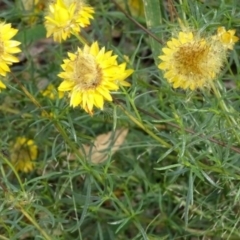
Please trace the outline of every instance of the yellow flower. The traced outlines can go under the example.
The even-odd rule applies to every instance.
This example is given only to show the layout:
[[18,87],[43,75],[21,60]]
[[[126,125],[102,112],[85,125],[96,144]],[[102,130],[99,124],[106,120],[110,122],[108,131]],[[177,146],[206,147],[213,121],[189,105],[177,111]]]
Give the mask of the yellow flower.
[[53,100],[57,98],[57,95],[60,100],[64,95],[64,92],[59,91],[56,93],[54,92],[55,88],[53,84],[49,84],[45,90],[43,92],[42,90],[42,95],[49,98]]
[[158,65],[159,69],[164,70],[164,76],[168,81],[168,82],[172,83],[174,88],[178,88],[189,89],[193,90],[205,86],[209,85],[210,81],[213,81],[219,73],[223,64],[223,61],[226,55],[226,50],[222,46],[220,42],[212,38],[207,39],[201,38],[197,35],[195,35],[191,32],[179,32],[178,38],[173,38],[167,42],[167,47],[164,47],[162,50],[164,54],[158,57],[163,61]]
[[226,31],[225,28],[226,27],[219,27],[217,31],[217,36],[225,48],[232,50],[234,45],[239,39],[236,35],[235,37],[236,30],[231,29],[231,30]]
[[35,165],[33,161],[35,161],[37,157],[37,154],[38,150],[33,140],[28,139],[24,137],[18,137],[12,147],[11,151],[10,158],[14,166],[17,171],[21,171],[26,173],[33,170],[34,166]]
[[[11,71],[10,70],[9,66],[13,63],[19,62],[18,58],[17,58],[11,54],[13,54],[21,52],[21,51],[18,47],[21,43],[17,41],[11,40],[11,38],[17,34],[18,30],[11,27],[11,24],[5,24],[4,22],[0,22],[0,75],[2,76],[6,76],[6,74]],[[0,90],[6,88],[5,84],[0,80]]]
[[69,59],[65,59],[63,64],[61,66],[64,71],[57,75],[65,80],[59,86],[58,90],[63,91],[69,91],[70,101],[70,106],[75,107],[79,105],[88,113],[92,115],[93,105],[103,110],[104,100],[113,101],[109,91],[113,90],[119,90],[119,85],[126,86],[130,86],[130,84],[124,80],[133,73],[133,69],[126,70],[126,63],[118,64],[116,60],[118,56],[112,55],[112,51],[105,52],[105,48],[99,49],[98,43],[96,41],[90,46],[85,45],[82,50],[78,48],[76,54],[68,53]]
[[88,6],[81,0],[56,0],[52,2],[54,3],[49,4],[49,10],[45,19],[45,25],[47,32],[47,37],[53,35],[54,41],[60,42],[69,38],[71,34],[77,34],[80,32],[80,28],[86,27],[90,25],[90,21],[93,17],[94,9]]

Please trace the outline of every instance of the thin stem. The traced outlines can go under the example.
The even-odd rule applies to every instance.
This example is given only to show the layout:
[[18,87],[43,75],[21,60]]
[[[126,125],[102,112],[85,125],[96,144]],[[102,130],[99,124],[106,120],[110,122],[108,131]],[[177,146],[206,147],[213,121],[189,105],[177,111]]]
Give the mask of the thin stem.
[[235,128],[239,126],[238,125],[236,121],[231,114],[231,110],[228,107],[223,99],[219,90],[215,85],[214,83],[211,83],[211,86],[216,97],[219,101],[220,106],[224,113],[228,123],[231,128],[232,126],[232,130],[235,135],[236,139],[237,139],[239,144],[240,144],[240,139],[239,135],[236,131]]
[[[225,142],[223,142],[211,137],[206,136],[208,135],[202,134],[198,134],[199,138],[200,137],[205,140],[206,139],[211,142],[218,144],[220,146],[222,146],[225,147],[229,145]],[[149,116],[154,119],[159,121],[162,120],[162,119],[155,115],[139,107],[137,107],[139,111]],[[174,127],[175,128],[181,130],[181,128],[176,124],[169,122],[164,123],[168,126]],[[193,130],[188,128],[184,128],[184,131],[191,134],[196,135],[197,135],[197,133]],[[228,147],[233,151],[240,154],[240,148],[233,146]]]
[[90,44],[86,38],[84,38],[81,34],[77,35],[79,34],[74,34],[75,37],[84,45],[90,45]]
[[151,36],[151,38],[155,39],[158,43],[163,44],[163,42],[153,33],[149,30],[147,29],[133,18],[114,0],[112,0],[119,10],[125,14],[125,16],[129,19],[140,28],[150,36]]
[[52,240],[52,238],[40,227],[35,219],[29,215],[27,211],[25,211],[25,210],[22,206],[18,204],[18,206],[23,215],[34,225],[37,230],[38,228],[38,230],[46,240]]
[[168,143],[167,142],[160,138],[156,135],[151,130],[144,126],[144,124],[139,121],[130,113],[118,102],[118,106],[129,118],[132,122],[133,122],[139,127],[143,130],[150,136],[157,141],[163,146],[167,148],[171,148],[172,146]]
[[8,200],[12,203],[14,207],[22,213],[29,221],[30,222],[34,225],[37,230],[38,228],[38,230],[44,238],[44,239],[48,240],[52,240],[52,239],[41,227],[37,222],[35,218],[30,215],[24,208],[21,203],[21,201],[18,201],[12,193],[8,191],[8,189],[4,187],[5,194],[7,194]]
[[[11,168],[14,174],[17,179],[19,184],[22,191],[25,192],[25,190],[22,182],[20,177],[17,172],[15,168],[9,160],[2,155],[4,154],[0,154],[0,158]],[[7,180],[7,177],[5,177],[5,173],[4,173],[3,169],[1,169],[2,173],[3,179],[6,178]]]
[[124,87],[120,86],[121,90],[125,93],[125,95],[129,101],[136,115],[140,121],[142,121],[141,118],[141,117],[137,109],[133,99],[131,98],[127,92]]

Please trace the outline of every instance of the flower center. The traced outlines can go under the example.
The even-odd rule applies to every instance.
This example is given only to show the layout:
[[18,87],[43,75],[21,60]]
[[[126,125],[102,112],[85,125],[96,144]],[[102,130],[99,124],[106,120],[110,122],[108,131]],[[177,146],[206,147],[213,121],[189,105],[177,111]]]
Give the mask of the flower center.
[[79,55],[78,56],[75,61],[75,65],[73,75],[74,81],[75,81],[77,86],[76,86],[78,90],[87,90],[94,89],[101,83],[102,77],[102,72],[100,68],[96,62],[93,56],[89,54],[85,54],[83,53]]
[[206,73],[208,62],[208,54],[210,49],[209,46],[207,46],[205,42],[201,41],[193,43],[188,43],[184,45],[179,47],[178,51],[174,54],[174,59],[177,72],[188,77],[199,75],[203,76],[204,75],[208,75],[208,70]]

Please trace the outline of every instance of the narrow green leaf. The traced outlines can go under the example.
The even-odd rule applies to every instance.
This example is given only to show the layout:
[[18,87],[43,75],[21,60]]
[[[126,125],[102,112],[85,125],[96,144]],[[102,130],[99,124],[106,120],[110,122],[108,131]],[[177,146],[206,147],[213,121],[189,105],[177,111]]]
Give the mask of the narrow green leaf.
[[[149,30],[153,32],[156,37],[160,38],[160,33],[154,32],[154,29],[160,26],[162,21],[161,13],[160,8],[159,0],[143,0],[147,27]],[[157,57],[159,56],[161,47],[159,42],[158,42],[151,37],[149,39],[155,62],[155,64],[158,64],[158,59]]]

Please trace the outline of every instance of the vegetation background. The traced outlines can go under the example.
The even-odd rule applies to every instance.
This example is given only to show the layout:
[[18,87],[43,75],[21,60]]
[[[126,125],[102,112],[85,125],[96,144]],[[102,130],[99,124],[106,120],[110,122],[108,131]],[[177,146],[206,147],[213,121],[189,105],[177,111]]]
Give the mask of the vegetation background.
[[[89,4],[95,8],[95,14],[90,27],[82,30],[82,34],[89,42],[98,41],[100,45],[112,50],[119,55],[119,61],[128,61],[129,66],[136,71],[128,80],[133,85],[120,92],[113,93],[114,103],[106,103],[103,111],[96,110],[92,117],[79,108],[70,108],[68,99],[48,98],[41,93],[49,82],[57,88],[61,80],[57,76],[60,70],[60,66],[68,51],[74,51],[82,44],[74,37],[61,44],[54,43],[51,38],[47,39],[43,23],[44,12],[40,9],[23,10],[22,1],[1,0],[0,18],[10,23],[19,30],[16,40],[21,41],[22,52],[19,64],[14,64],[9,80],[8,88],[0,93],[1,151],[0,172],[0,239],[81,239],[85,240],[132,239],[156,240],[161,239],[240,239],[240,130],[239,126],[240,92],[240,65],[239,61],[240,45],[236,44],[216,82],[220,89],[220,95],[216,96],[211,90],[187,91],[173,89],[156,66],[161,49],[171,36],[181,30],[180,19],[204,35],[215,33],[218,26],[224,26],[228,29],[236,29],[239,37],[240,27],[240,4],[238,0],[164,0],[143,0],[144,8],[136,9],[135,1],[127,1],[119,6],[115,1],[90,0]],[[29,173],[16,172],[9,158],[11,151],[11,142],[21,136],[33,139],[38,147],[38,156],[34,170]],[[97,152],[94,146],[100,147],[110,141],[105,152]],[[153,39],[145,29],[138,26],[133,20],[139,23],[158,38],[159,42]],[[42,113],[42,108],[53,115],[51,119]],[[27,95],[22,86],[31,94]]]

